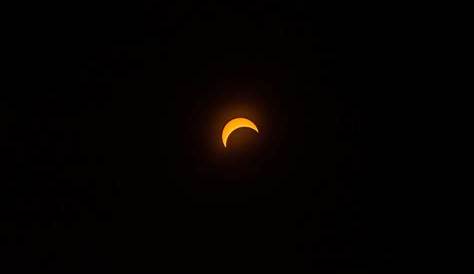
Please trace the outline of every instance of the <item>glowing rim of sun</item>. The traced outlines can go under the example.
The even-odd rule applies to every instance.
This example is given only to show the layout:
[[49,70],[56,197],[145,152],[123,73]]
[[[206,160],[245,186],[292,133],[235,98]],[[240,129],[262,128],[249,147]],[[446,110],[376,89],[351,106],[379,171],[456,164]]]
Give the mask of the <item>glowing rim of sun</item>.
[[251,121],[249,119],[240,117],[241,118],[235,118],[226,123],[222,131],[222,140],[224,147],[227,147],[227,141],[230,134],[234,131],[240,128],[250,128],[254,130],[258,133],[259,131],[256,125]]

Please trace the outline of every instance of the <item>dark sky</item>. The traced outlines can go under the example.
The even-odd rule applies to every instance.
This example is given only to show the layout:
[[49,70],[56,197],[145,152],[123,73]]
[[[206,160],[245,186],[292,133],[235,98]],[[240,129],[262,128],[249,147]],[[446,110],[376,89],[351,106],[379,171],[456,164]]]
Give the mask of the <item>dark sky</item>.
[[[91,273],[91,269],[108,272],[193,273],[198,271],[245,272],[251,269],[264,274],[283,269],[287,274],[309,271],[333,272],[391,271],[397,254],[392,228],[383,205],[377,203],[388,190],[367,181],[360,105],[361,99],[351,85],[345,57],[347,46],[333,21],[319,18],[322,11],[312,5],[276,4],[271,1],[234,5],[201,1],[193,3],[179,1],[169,5],[150,3],[70,6],[48,12],[29,23],[29,45],[25,54],[30,62],[28,83],[36,90],[7,102],[7,150],[11,158],[8,175],[12,175],[2,189],[11,254],[27,259],[30,268],[63,273]],[[220,142],[220,132],[226,121],[236,116],[247,116],[259,126],[260,135],[246,129],[235,132],[226,150]]]

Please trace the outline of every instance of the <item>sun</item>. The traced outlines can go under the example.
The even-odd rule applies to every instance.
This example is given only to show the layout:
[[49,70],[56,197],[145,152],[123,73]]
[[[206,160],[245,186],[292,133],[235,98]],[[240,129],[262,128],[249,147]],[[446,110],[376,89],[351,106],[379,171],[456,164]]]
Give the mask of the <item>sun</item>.
[[235,118],[226,123],[222,131],[222,140],[224,147],[227,147],[227,142],[228,138],[232,132],[240,128],[250,128],[257,132],[258,133],[259,131],[257,127],[253,122],[246,118],[238,117],[240,118]]

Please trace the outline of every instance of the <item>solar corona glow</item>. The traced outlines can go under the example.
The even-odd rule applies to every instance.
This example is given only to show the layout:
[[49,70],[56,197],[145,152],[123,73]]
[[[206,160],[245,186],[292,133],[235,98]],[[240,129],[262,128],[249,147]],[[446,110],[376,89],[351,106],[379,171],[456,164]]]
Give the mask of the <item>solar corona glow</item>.
[[258,133],[259,132],[257,126],[251,121],[245,118],[235,118],[227,122],[227,123],[224,127],[222,133],[222,140],[224,147],[227,147],[227,141],[230,134],[234,131],[240,128],[250,128],[254,130]]

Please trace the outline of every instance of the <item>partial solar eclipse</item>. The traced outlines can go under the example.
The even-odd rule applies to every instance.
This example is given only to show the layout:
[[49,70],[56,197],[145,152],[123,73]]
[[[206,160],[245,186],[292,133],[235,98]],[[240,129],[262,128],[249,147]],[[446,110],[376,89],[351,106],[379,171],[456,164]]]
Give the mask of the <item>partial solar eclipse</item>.
[[234,131],[240,128],[250,128],[257,132],[258,133],[259,132],[257,126],[251,121],[245,118],[237,118],[230,120],[224,127],[222,133],[222,140],[224,147],[227,147],[227,141],[230,134]]

